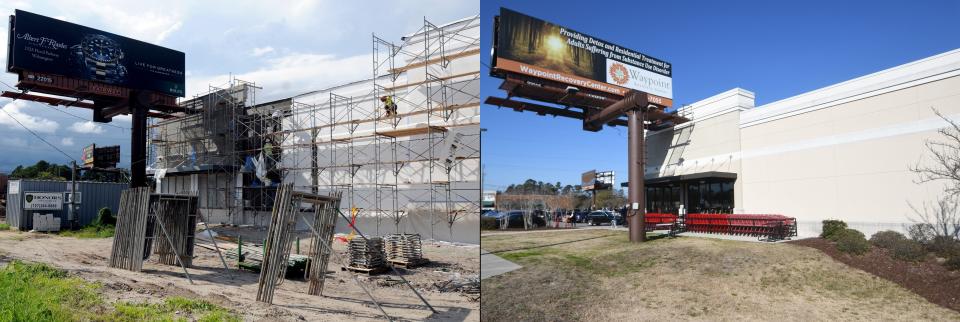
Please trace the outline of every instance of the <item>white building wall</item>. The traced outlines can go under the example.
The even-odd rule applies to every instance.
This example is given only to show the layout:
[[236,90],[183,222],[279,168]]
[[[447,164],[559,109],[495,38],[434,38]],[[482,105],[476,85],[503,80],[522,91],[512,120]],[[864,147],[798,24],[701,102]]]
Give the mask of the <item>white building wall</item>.
[[[932,107],[955,120],[960,120],[960,50],[955,50],[751,109],[753,95],[740,95],[730,91],[681,109],[681,113],[692,114],[693,123],[676,128],[648,134],[649,148],[647,178],[710,171],[734,172],[738,174],[735,190],[736,213],[777,213],[795,217],[801,222],[800,236],[818,235],[821,220],[831,218],[840,219],[869,235],[879,230],[891,229],[902,230],[914,214],[909,205],[936,201],[942,194],[943,183],[918,184],[910,166],[930,164],[930,157],[924,146],[924,141],[941,139],[937,131],[948,124],[933,114]],[[684,161],[678,165],[670,153],[683,154]],[[685,134],[690,136],[688,145],[676,146]],[[726,97],[741,96],[743,100]]]

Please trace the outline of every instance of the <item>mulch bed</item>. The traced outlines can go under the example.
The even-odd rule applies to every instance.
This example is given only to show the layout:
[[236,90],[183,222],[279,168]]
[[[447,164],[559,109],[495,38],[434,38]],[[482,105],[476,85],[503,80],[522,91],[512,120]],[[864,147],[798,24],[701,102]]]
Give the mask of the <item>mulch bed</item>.
[[931,258],[921,262],[908,262],[895,259],[890,256],[888,250],[873,246],[869,252],[861,256],[852,255],[838,251],[833,242],[820,238],[812,238],[791,241],[787,243],[818,249],[834,259],[852,267],[865,271],[877,276],[894,282],[905,288],[910,290],[931,302],[956,311],[960,312],[960,271],[951,271]]

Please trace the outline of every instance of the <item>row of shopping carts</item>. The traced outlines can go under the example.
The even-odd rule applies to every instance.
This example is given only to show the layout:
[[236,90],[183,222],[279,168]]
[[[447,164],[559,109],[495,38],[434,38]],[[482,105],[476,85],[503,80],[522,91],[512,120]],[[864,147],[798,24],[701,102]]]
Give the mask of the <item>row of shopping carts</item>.
[[669,228],[672,233],[679,231],[726,234],[758,237],[759,239],[774,240],[783,240],[797,235],[797,227],[796,218],[775,214],[718,214],[696,213],[681,216],[669,213],[647,213],[644,218],[645,225],[649,230]]

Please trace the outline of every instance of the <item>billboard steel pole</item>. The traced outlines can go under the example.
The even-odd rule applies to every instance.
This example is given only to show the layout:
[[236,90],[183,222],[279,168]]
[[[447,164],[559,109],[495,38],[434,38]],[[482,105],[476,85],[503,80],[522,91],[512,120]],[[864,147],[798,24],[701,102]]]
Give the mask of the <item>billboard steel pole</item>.
[[131,146],[131,171],[130,188],[146,187],[146,162],[147,114],[149,107],[143,101],[141,96],[145,96],[143,92],[137,91],[131,91],[131,95],[129,101],[129,106],[132,117]]
[[628,123],[628,175],[629,179],[628,184],[628,201],[630,204],[630,213],[627,218],[629,230],[629,240],[632,242],[643,242],[646,240],[644,219],[645,215],[644,186],[644,132],[643,125],[645,112],[641,110],[647,107],[641,107],[639,108],[627,111]]

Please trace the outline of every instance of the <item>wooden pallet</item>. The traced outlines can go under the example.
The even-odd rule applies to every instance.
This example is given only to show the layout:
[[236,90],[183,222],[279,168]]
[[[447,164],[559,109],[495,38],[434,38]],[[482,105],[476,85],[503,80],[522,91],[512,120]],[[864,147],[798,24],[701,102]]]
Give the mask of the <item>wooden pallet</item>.
[[388,260],[388,262],[396,266],[397,266],[409,269],[415,268],[426,264],[430,262],[427,258],[420,258],[422,259],[412,261],[396,260]]
[[342,267],[341,270],[351,271],[353,272],[364,273],[368,275],[373,275],[380,274],[386,272],[388,268],[383,266],[379,267],[371,268],[365,268],[359,267],[350,266],[346,267]]

